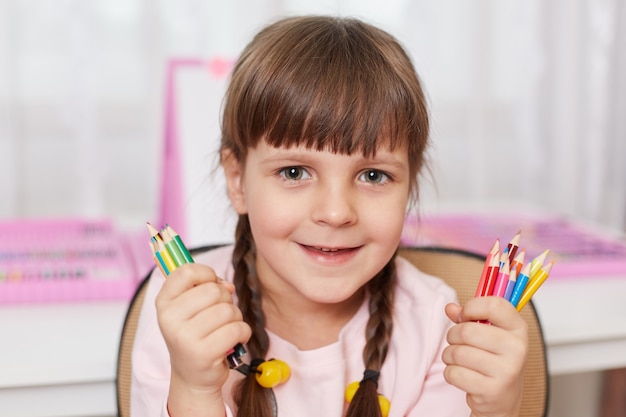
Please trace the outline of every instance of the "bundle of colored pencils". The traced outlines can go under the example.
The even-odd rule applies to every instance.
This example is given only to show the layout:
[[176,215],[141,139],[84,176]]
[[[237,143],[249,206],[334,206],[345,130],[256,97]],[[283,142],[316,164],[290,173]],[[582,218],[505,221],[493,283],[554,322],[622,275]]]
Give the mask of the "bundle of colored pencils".
[[555,261],[550,261],[546,266],[546,258],[550,250],[546,250],[524,265],[524,259],[526,254],[524,248],[518,253],[521,231],[518,232],[501,252],[499,239],[497,239],[488,254],[485,263],[476,292],[476,297],[493,295],[505,298],[513,304],[519,312],[522,309],[548,277]]
[[[146,223],[151,236],[150,243],[150,247],[156,264],[161,271],[164,277],[166,277],[177,268],[183,264],[194,263],[194,261],[179,235],[168,224],[159,231],[149,223]],[[234,348],[229,351],[226,356],[227,361],[231,369],[236,369],[244,363],[239,359],[247,352],[241,344],[237,344]]]

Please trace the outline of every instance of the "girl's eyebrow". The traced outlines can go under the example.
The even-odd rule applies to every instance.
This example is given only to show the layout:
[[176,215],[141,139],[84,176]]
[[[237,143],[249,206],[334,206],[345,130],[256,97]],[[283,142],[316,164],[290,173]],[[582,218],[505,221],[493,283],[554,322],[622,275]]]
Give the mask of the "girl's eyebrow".
[[406,168],[408,165],[408,163],[401,160],[400,159],[389,154],[390,155],[378,155],[373,158],[366,158],[367,161],[376,164],[389,165],[398,168]]
[[[262,164],[283,163],[286,161],[290,163],[307,164],[313,164],[316,160],[315,151],[312,151],[312,153],[286,150],[286,151],[280,150],[263,158],[261,162]],[[378,154],[374,157],[361,157],[363,158],[358,162],[365,165],[369,164],[378,165],[385,165],[397,168],[407,168],[407,163],[390,154]]]
[[306,154],[301,152],[295,151],[278,151],[261,159],[261,164],[270,164],[278,162],[284,163],[286,161],[300,163],[311,163],[316,159]]
[[[284,150],[277,150],[277,151],[265,157],[261,160],[261,164],[285,163],[286,162],[306,165],[309,164],[313,164],[316,160],[315,155],[317,151],[304,152],[300,151]],[[365,157],[363,156],[359,162],[361,164],[385,165],[397,168],[407,168],[407,163],[396,157],[391,154],[383,153],[382,156],[379,152],[375,157]]]

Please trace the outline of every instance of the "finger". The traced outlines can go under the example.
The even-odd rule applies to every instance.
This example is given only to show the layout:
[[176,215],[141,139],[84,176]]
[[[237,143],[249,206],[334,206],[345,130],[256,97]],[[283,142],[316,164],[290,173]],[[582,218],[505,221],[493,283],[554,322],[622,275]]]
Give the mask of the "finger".
[[233,299],[231,293],[224,286],[217,282],[208,282],[193,287],[181,294],[174,300],[170,304],[176,312],[176,316],[180,319],[190,319],[202,311],[218,303],[226,303],[233,304]]
[[459,323],[461,319],[460,318],[461,307],[459,305],[452,303],[450,303],[445,306],[445,312],[447,316],[451,321],[455,323]]
[[228,281],[221,279],[219,280],[219,284],[226,288],[228,292],[232,295],[235,293],[235,288],[234,284]]
[[239,343],[246,344],[251,335],[251,329],[248,324],[242,321],[231,321],[216,328],[211,332],[206,334],[200,338],[195,340],[193,345],[196,349],[198,355],[207,355],[215,357],[219,361],[223,360],[227,353],[232,350],[235,345]]
[[486,391],[488,382],[491,379],[471,369],[465,367],[454,365],[448,365],[444,370],[444,378],[449,384],[453,385],[471,395],[482,393]]
[[455,325],[448,331],[447,340],[450,345],[465,345],[474,347],[485,351],[495,355],[512,356],[516,355],[525,356],[526,346],[526,339],[524,334],[518,335],[506,330],[497,327],[476,322],[466,322]]
[[476,321],[485,320],[498,327],[508,330],[518,330],[523,328],[525,323],[521,316],[510,302],[500,297],[490,296],[486,297],[480,297],[471,299],[464,305],[460,313],[460,321]]
[[211,334],[221,327],[234,322],[243,322],[242,313],[238,307],[231,303],[221,303],[213,305],[209,308],[203,310],[196,315],[189,321],[189,325],[198,336],[198,337],[203,338]]
[[182,265],[171,273],[167,278],[159,294],[161,298],[166,300],[173,299],[189,289],[206,282],[217,282],[219,279],[212,268],[205,265],[193,263]]
[[444,350],[442,354],[442,360],[447,365],[453,365],[471,369],[485,376],[495,376],[499,371],[498,357],[484,350],[468,345],[449,345]]

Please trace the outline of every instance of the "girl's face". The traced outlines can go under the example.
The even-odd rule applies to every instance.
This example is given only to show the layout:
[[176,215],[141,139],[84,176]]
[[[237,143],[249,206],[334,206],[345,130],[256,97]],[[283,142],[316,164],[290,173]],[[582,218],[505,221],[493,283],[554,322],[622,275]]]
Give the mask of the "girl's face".
[[243,166],[232,157],[223,158],[231,202],[238,213],[248,215],[257,250],[257,272],[266,294],[292,297],[291,301],[324,304],[347,301],[388,262],[398,246],[410,192],[408,157],[405,148],[396,149],[392,152],[384,147],[378,150],[375,157],[364,157],[361,152],[349,155],[307,149],[303,147],[275,148],[262,140],[256,148],[250,149]]

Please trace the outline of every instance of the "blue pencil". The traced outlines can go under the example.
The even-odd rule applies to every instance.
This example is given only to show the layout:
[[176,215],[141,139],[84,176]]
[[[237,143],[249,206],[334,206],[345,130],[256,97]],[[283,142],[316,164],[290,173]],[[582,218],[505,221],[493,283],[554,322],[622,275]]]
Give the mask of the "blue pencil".
[[517,303],[518,304],[527,285],[530,278],[529,276],[531,267],[531,263],[527,263],[524,267],[521,272],[517,278],[516,283],[509,300],[513,306],[517,307]]

